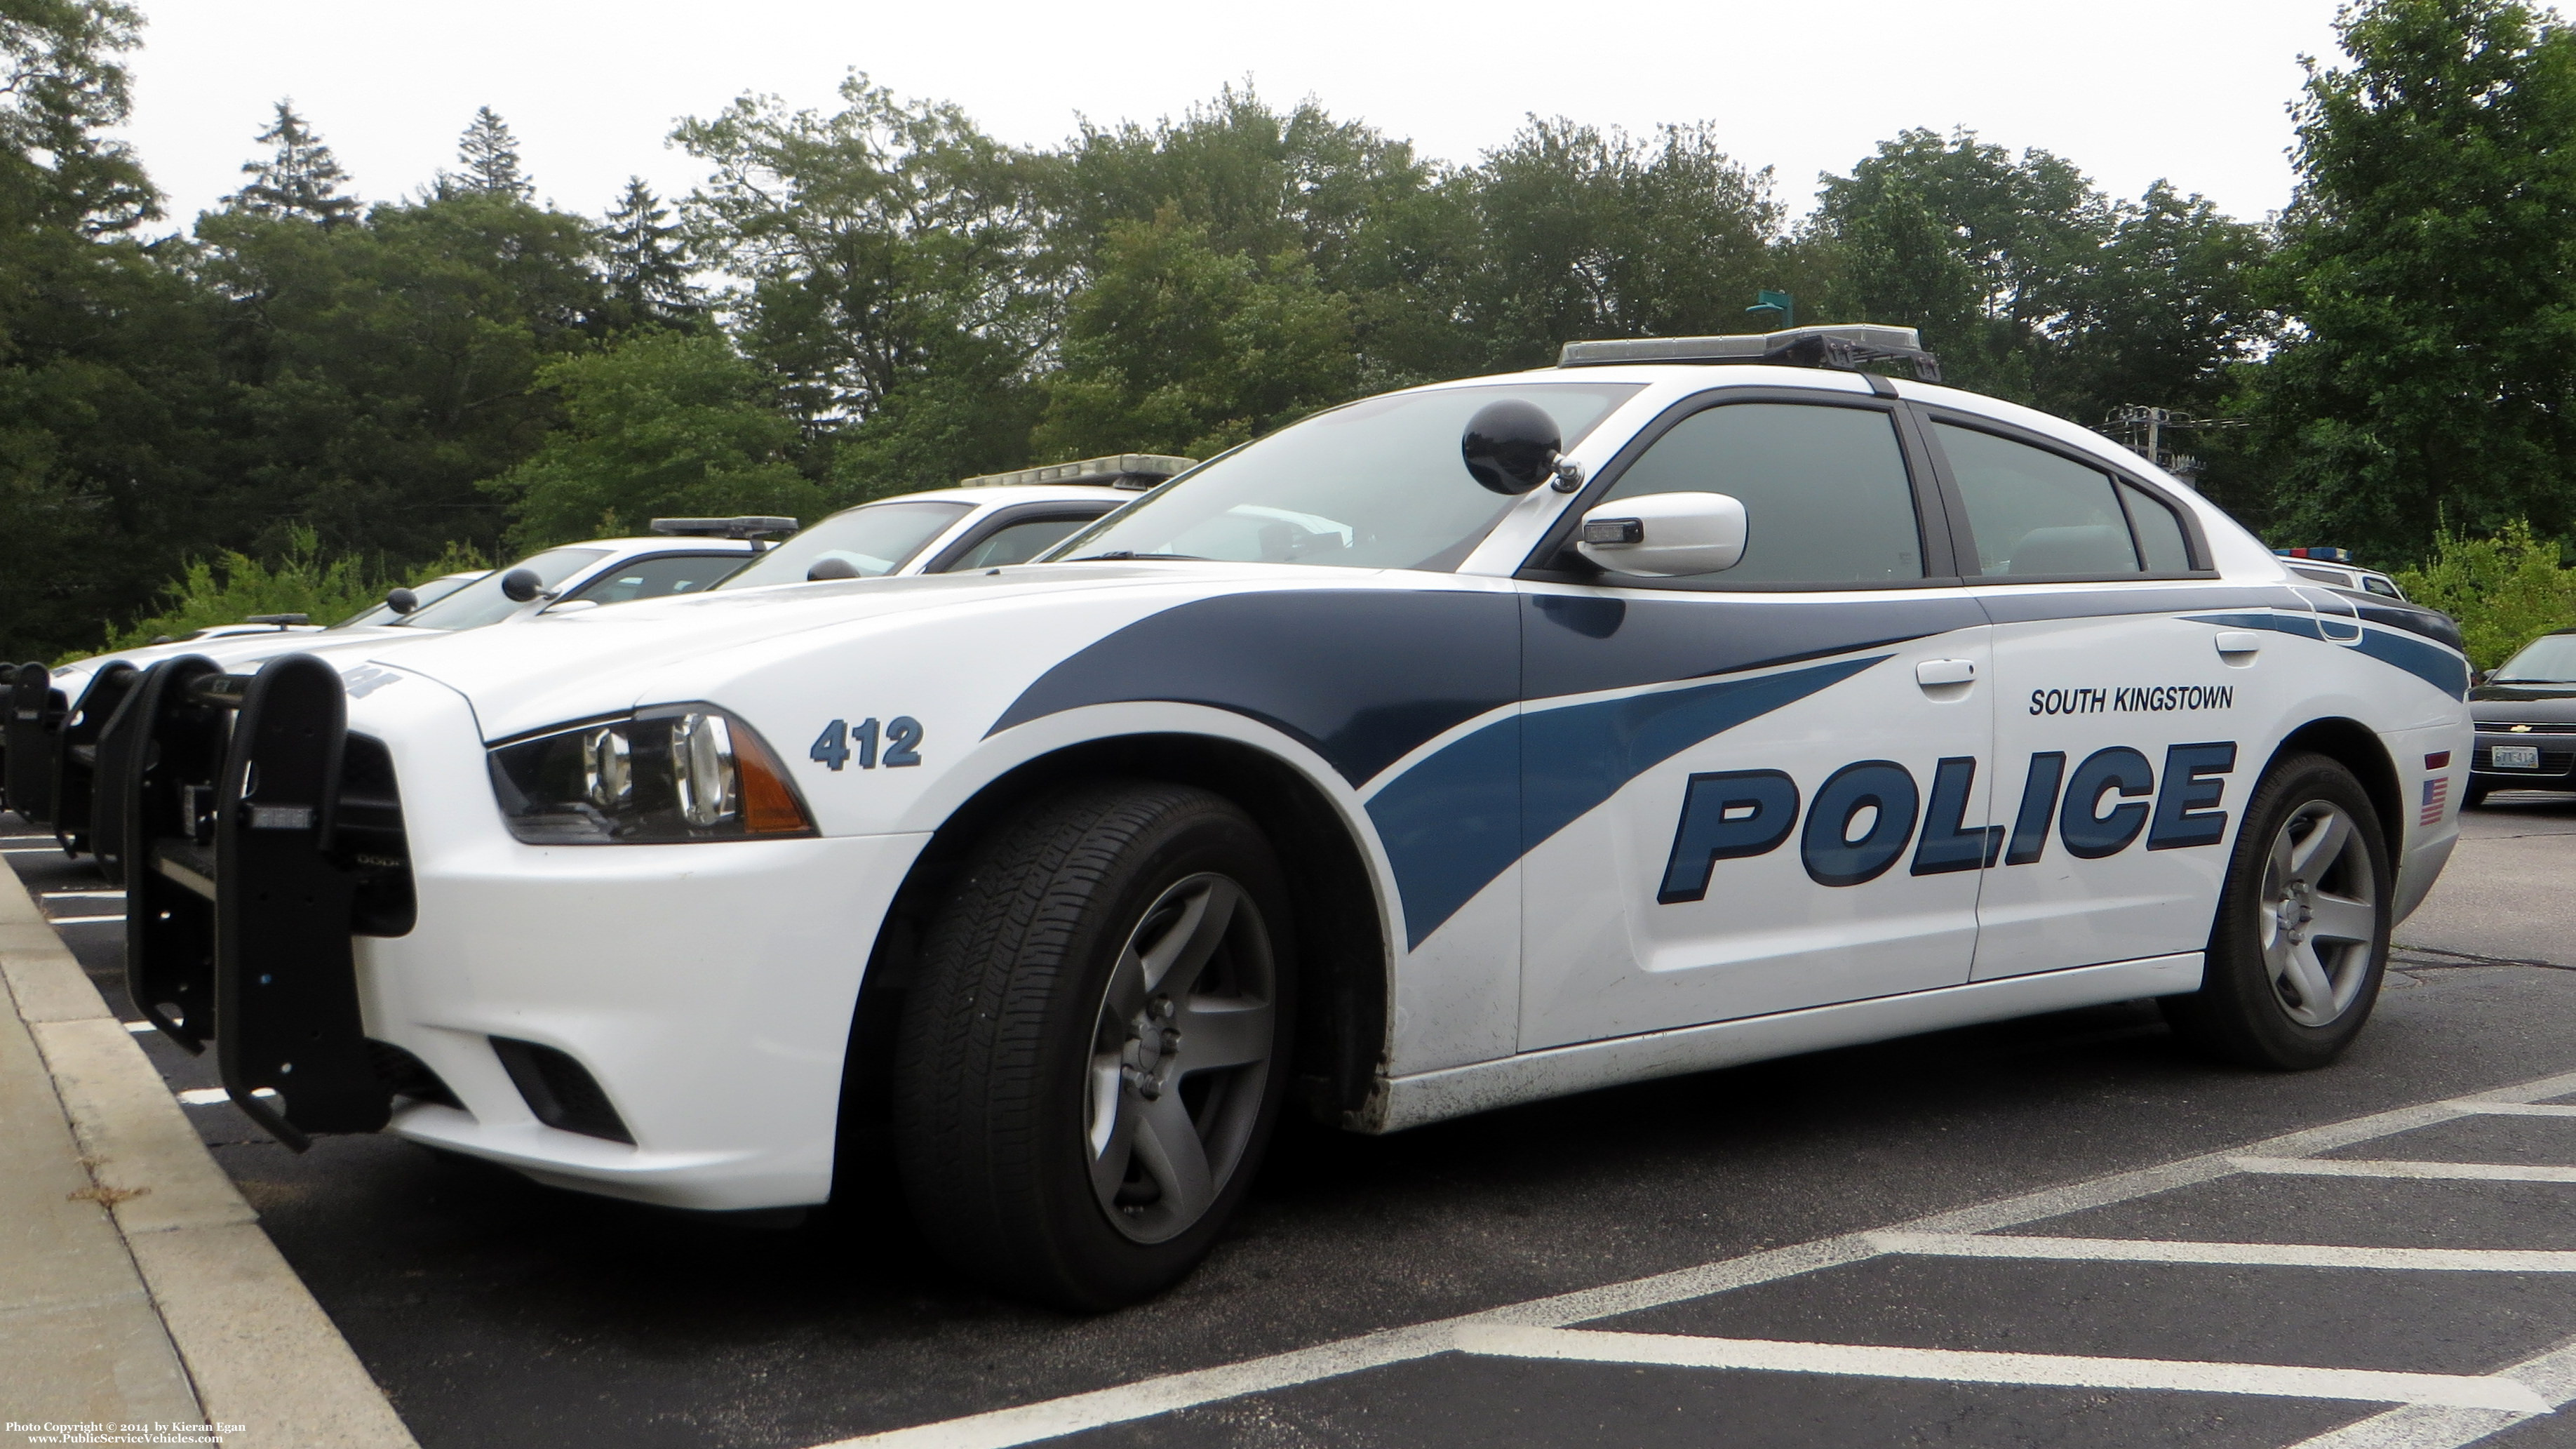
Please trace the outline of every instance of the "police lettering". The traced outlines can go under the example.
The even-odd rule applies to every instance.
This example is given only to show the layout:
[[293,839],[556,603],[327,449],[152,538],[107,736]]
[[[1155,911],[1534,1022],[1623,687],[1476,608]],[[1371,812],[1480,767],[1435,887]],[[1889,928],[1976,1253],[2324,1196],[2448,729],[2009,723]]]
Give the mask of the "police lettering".
[[[2172,745],[2160,771],[2142,752],[2122,745],[2095,750],[2070,770],[2065,752],[2033,753],[2010,824],[1969,826],[1963,823],[1978,762],[1970,756],[1939,760],[1927,807],[1912,773],[1894,761],[1868,759],[1837,769],[1818,787],[1800,830],[1801,791],[1788,774],[1772,769],[1691,775],[1657,898],[1666,905],[1704,899],[1717,861],[1765,855],[1797,834],[1803,867],[1819,885],[1858,886],[1887,872],[1914,846],[1908,873],[1920,875],[2031,864],[2044,858],[2053,824],[2060,848],[2080,860],[2102,859],[2126,851],[2143,836],[2149,851],[2212,846],[2223,842],[2229,813],[2219,808],[2236,762],[2233,741]],[[2036,691],[2068,697],[2066,712],[2084,712],[2086,691]],[[2165,708],[2221,707],[2170,703]]]
[[2031,717],[2104,713],[2154,713],[2227,709],[2233,708],[2233,685],[2134,685],[2107,689],[2100,687],[2031,690],[2027,712]]

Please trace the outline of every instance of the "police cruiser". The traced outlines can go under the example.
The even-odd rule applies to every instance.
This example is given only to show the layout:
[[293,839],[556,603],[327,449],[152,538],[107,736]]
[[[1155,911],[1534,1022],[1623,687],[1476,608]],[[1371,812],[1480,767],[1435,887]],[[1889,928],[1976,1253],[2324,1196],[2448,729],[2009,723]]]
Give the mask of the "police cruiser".
[[207,662],[156,664],[136,696],[154,746],[130,780],[129,968],[137,1007],[184,1045],[214,1044],[233,1100],[280,1137],[381,1129],[586,1191],[695,1209],[767,1209],[900,1194],[957,1267],[1012,1292],[1085,1309],[1136,1300],[1189,1270],[1237,1206],[1282,1110],[1374,1134],[1592,1087],[2031,1013],[2153,996],[2188,1042],[2236,1061],[2298,1069],[2334,1060],[2370,1015],[2390,937],[2451,851],[2470,738],[2457,631],[2435,612],[2306,583],[2218,510],[2111,442],[2045,414],[1943,387],[1909,329],[1840,326],[1740,337],[1572,344],[1557,368],[1414,388],[1319,413],[1142,494],[1029,566],[741,588],[228,673]]

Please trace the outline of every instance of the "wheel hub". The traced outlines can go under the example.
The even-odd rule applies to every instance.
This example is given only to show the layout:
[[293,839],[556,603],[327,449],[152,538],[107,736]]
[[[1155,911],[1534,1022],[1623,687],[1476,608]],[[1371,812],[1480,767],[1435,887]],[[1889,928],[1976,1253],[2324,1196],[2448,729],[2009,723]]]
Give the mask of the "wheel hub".
[[1158,1100],[1166,1087],[1168,1075],[1179,1054],[1181,1035],[1176,1025],[1177,1005],[1168,995],[1156,995],[1130,1019],[1121,1075],[1145,1101]]
[[2290,884],[2275,913],[2277,924],[2291,942],[2303,940],[2305,928],[2314,917],[2313,890],[2305,881],[2294,880]]

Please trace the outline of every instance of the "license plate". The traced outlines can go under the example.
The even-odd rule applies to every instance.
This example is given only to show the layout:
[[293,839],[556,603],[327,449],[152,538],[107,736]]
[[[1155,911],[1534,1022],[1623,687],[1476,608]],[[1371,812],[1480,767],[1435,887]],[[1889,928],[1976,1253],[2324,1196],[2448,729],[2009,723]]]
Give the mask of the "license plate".
[[2493,767],[2499,769],[2540,769],[2540,751],[2538,746],[2497,745],[2492,747],[2491,760]]

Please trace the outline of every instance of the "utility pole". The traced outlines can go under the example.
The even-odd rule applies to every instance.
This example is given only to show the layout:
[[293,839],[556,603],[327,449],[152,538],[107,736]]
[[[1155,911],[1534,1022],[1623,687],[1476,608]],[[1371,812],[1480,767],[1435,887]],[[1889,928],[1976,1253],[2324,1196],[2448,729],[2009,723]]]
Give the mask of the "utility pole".
[[2109,421],[2121,430],[2123,444],[2156,466],[2170,472],[2187,485],[2197,489],[2197,475],[2205,470],[2205,463],[2195,454],[2166,452],[2163,439],[2167,430],[2198,431],[2244,427],[2242,420],[2201,418],[2160,406],[2132,404],[2115,408]]

